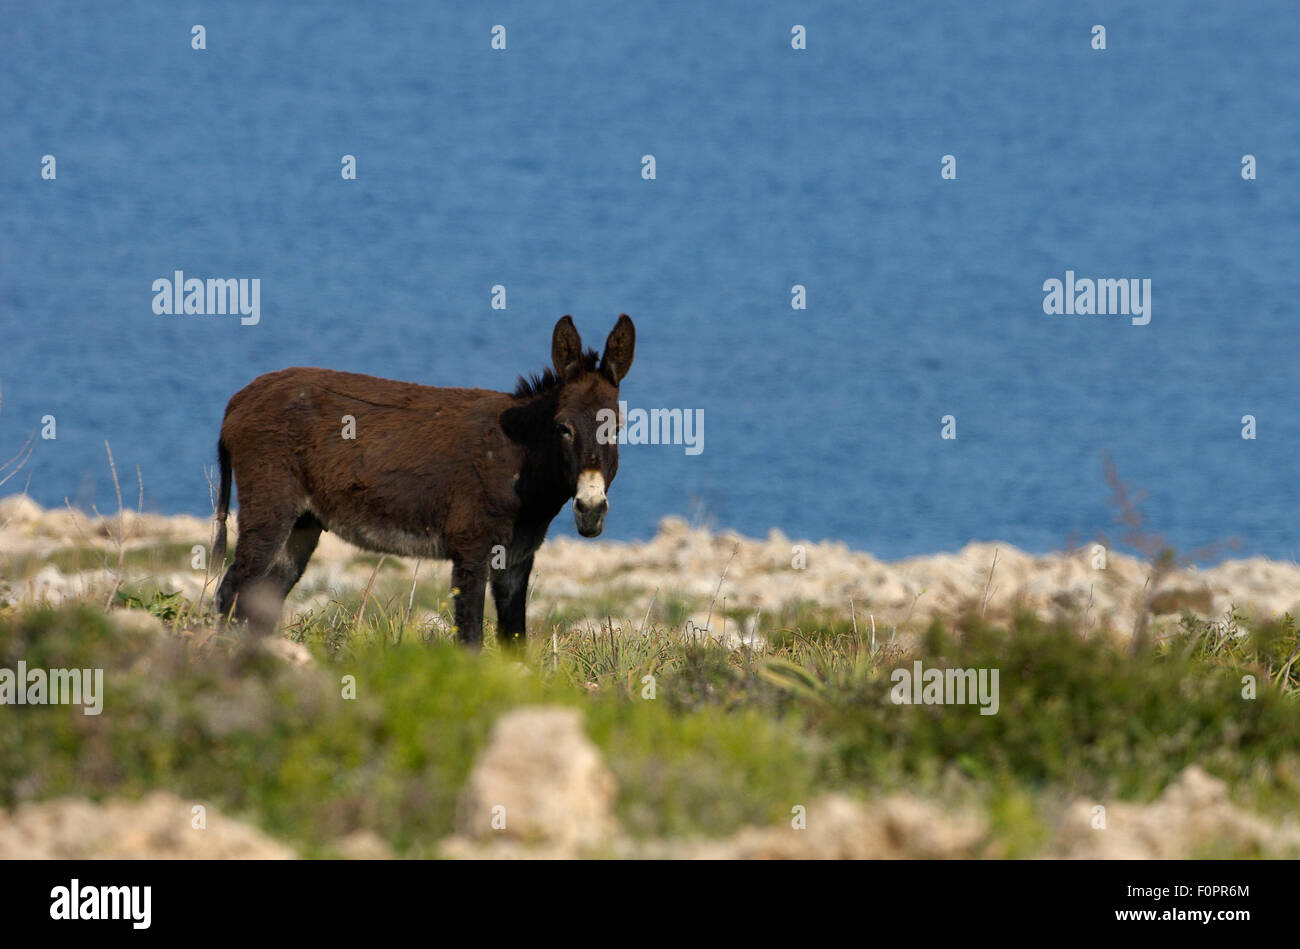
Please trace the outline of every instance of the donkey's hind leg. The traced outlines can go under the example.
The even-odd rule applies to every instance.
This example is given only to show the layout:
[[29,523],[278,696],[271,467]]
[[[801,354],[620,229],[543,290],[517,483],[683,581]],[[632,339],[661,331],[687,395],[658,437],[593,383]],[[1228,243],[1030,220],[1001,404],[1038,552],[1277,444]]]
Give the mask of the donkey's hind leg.
[[251,632],[258,636],[273,632],[284,599],[283,579],[275,573],[278,562],[287,557],[285,548],[301,512],[290,509],[264,509],[250,503],[240,507],[238,524],[239,532],[233,564],[226,573],[219,587],[216,599],[217,612],[223,617],[233,613],[234,619],[247,621]]
[[268,575],[278,584],[279,596],[282,601],[301,577],[317,545],[323,526],[312,512],[306,512],[298,517],[282,550],[273,563]]

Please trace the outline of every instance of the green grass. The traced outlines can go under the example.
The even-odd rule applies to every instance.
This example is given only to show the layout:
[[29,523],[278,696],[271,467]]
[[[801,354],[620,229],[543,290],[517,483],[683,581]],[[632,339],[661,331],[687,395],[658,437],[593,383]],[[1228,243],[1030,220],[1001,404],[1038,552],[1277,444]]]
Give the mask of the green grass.
[[[548,676],[526,675],[491,649],[477,656],[447,642],[385,642],[378,629],[364,634],[368,645],[339,651],[321,666],[294,669],[270,657],[219,641],[199,650],[178,637],[163,639],[121,629],[95,607],[27,610],[0,618],[0,666],[13,668],[20,657],[34,668],[105,668],[104,712],[86,717],[78,707],[32,706],[6,712],[14,726],[0,730],[0,804],[72,793],[138,795],[159,786],[251,816],[261,827],[317,853],[337,836],[362,828],[376,831],[401,853],[432,855],[438,839],[451,833],[456,796],[499,714],[512,706],[542,702],[577,705],[587,710],[592,732],[626,791],[620,806],[637,832],[725,832],[780,810],[800,786],[782,764],[801,755],[798,728],[759,715],[676,717],[662,704],[574,687],[572,669]],[[342,699],[344,675],[355,676],[357,699]],[[713,799],[724,788],[737,792],[730,801]]]
[[[84,716],[79,708],[40,706],[0,709],[0,806],[65,794],[137,796],[159,786],[244,817],[312,855],[328,853],[331,841],[357,829],[374,831],[402,855],[435,855],[438,841],[452,832],[456,799],[497,718],[510,707],[543,702],[577,707],[619,782],[618,817],[633,836],[719,835],[788,817],[791,807],[832,789],[867,798],[894,789],[917,790],[954,804],[975,803],[989,815],[994,854],[1032,855],[1048,834],[1051,807],[1074,795],[1149,801],[1193,762],[1228,782],[1234,801],[1276,815],[1300,807],[1297,652],[1300,638],[1292,619],[1252,627],[1239,616],[1217,626],[1188,618],[1178,633],[1141,655],[1022,615],[1007,627],[969,619],[932,627],[919,644],[904,649],[878,628],[873,646],[868,622],[803,606],[763,620],[767,648],[729,650],[689,635],[664,619],[686,613],[669,595],[638,637],[644,608],[576,629],[539,615],[521,668],[490,642],[481,655],[464,651],[445,630],[420,621],[420,609],[435,610],[449,627],[450,593],[423,579],[409,616],[410,581],[380,574],[369,594],[343,595],[287,625],[284,635],[308,646],[318,662],[299,668],[247,647],[240,633],[212,634],[211,616],[167,591],[130,587],[118,597],[124,607],[149,611],[167,624],[163,635],[132,631],[92,605],[0,610],[0,667],[104,668],[107,695],[102,716]],[[974,706],[897,706],[889,700],[890,672],[915,660],[939,667],[999,669],[1000,714],[982,717]],[[356,699],[343,699],[343,676],[355,676]],[[1242,698],[1242,676],[1255,676],[1255,698]]]
[[[1159,654],[1134,657],[1099,638],[1084,640],[1071,629],[1020,616],[1010,631],[969,620],[959,641],[938,624],[931,628],[920,655],[928,666],[999,669],[1001,707],[997,715],[982,716],[976,706],[896,706],[889,702],[889,678],[872,675],[828,683],[810,726],[833,737],[833,748],[824,762],[824,780],[832,783],[868,781],[935,789],[949,769],[968,780],[999,787],[1054,787],[1075,794],[1150,800],[1185,767],[1197,762],[1232,785],[1293,799],[1296,788],[1284,777],[1273,785],[1256,781],[1261,772],[1293,773],[1300,753],[1295,737],[1298,709],[1294,687],[1266,683],[1260,652],[1243,651],[1234,662],[1206,662],[1175,641]],[[1262,681],[1254,699],[1243,698],[1241,676],[1250,674]],[[1284,638],[1294,646],[1298,637],[1293,625]]]

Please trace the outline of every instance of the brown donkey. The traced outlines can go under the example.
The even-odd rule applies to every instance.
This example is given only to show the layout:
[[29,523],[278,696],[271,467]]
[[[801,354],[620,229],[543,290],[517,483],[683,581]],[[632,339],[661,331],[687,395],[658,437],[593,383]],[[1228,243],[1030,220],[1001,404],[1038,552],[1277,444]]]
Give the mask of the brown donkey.
[[366,550],[414,557],[451,559],[456,626],[462,643],[481,645],[485,586],[490,581],[503,640],[514,645],[524,642],[526,591],[534,556],[556,514],[571,497],[578,531],[589,538],[600,534],[608,507],[606,493],[618,469],[618,446],[609,420],[617,418],[618,387],[634,359],[635,331],[631,318],[622,314],[609,335],[603,355],[585,350],[570,315],[558,320],[552,335],[552,368],[519,383],[513,394],[479,389],[433,387],[317,368],[291,368],[260,376],[233,396],[227,407],[218,445],[220,489],[214,562],[224,563],[232,468],[239,487],[239,530],[233,563],[220,584],[215,603],[220,614],[247,621],[256,634],[273,632],[287,593],[300,578],[324,529]]

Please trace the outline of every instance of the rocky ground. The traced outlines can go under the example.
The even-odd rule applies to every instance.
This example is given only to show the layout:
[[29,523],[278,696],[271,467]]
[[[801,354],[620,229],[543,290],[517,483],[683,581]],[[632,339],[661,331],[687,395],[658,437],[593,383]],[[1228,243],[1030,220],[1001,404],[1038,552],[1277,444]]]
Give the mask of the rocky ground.
[[[531,616],[568,608],[602,613],[617,609],[634,629],[651,603],[674,600],[688,603],[691,622],[728,638],[750,638],[782,610],[801,603],[854,614],[862,625],[888,629],[920,628],[934,617],[952,617],[972,608],[999,617],[1026,608],[1046,618],[1069,616],[1088,628],[1128,635],[1145,604],[1158,619],[1187,611],[1212,619],[1233,608],[1261,620],[1300,608],[1300,565],[1257,557],[1225,560],[1212,567],[1175,569],[1154,580],[1150,566],[1133,557],[1089,544],[1077,550],[1035,555],[998,542],[971,543],[960,550],[888,562],[838,543],[797,541],[774,530],[763,540],[691,527],[681,518],[669,517],[650,541],[626,543],[559,538],[548,541],[536,555]],[[194,565],[193,546],[210,544],[211,522],[196,517],[125,514],[99,518],[68,510],[44,510],[23,495],[0,500],[0,596],[15,601],[63,601],[110,588],[117,574],[120,535],[126,554],[159,548],[167,559],[122,571],[128,580],[150,579],[163,588],[196,599],[216,581]],[[327,533],[289,603],[290,611],[321,607],[332,597],[366,588],[376,561]],[[68,571],[50,562],[59,552],[80,551],[90,569]],[[420,564],[420,582],[448,585],[446,563]],[[415,562],[390,557],[386,562],[415,580]]]
[[[1213,619],[1234,610],[1262,621],[1300,606],[1300,566],[1258,558],[1226,560],[1209,569],[1181,568],[1158,573],[1133,557],[1094,547],[1035,556],[1001,543],[976,543],[957,551],[888,562],[837,543],[798,542],[774,531],[762,540],[700,529],[668,517],[654,538],[641,544],[557,539],[544,544],[536,560],[531,619],[553,616],[575,624],[612,618],[631,636],[647,615],[662,624],[670,601],[684,626],[706,627],[723,641],[756,643],[794,608],[818,607],[885,636],[908,636],[936,617],[951,619],[973,609],[998,618],[1026,609],[1088,631],[1128,636],[1143,610],[1171,624],[1185,611]],[[616,810],[620,785],[574,708],[533,704],[502,714],[459,792],[454,832],[437,846],[438,854],[455,857],[848,858],[951,858],[1004,856],[989,812],[900,791],[857,799],[834,790],[798,803],[788,823],[744,827],[718,839],[640,838],[621,825]],[[196,601],[210,597],[217,578],[205,562],[212,523],[196,517],[125,514],[101,518],[70,510],[44,510],[24,495],[0,499],[0,606],[83,601],[104,605],[114,590],[149,584]],[[1225,783],[1199,767],[1179,764],[1159,797],[1144,803],[1110,799],[1099,820],[1097,801],[1059,796],[1037,802],[1049,818],[1037,856],[1069,858],[1177,858],[1208,853],[1300,857],[1300,827],[1234,805]],[[0,811],[0,857],[287,858],[299,850],[207,804],[159,791],[137,800],[57,797]],[[327,535],[290,602],[286,621],[372,586],[379,560]],[[447,566],[388,557],[383,583],[404,597],[414,580],[446,598]],[[326,856],[392,857],[390,845],[372,832],[359,832],[324,843]],[[143,609],[113,609],[113,622],[163,640],[173,634]],[[308,647],[277,636],[263,645],[291,665],[317,668]],[[421,623],[446,623],[444,606],[422,610]]]
[[[954,811],[922,797],[898,792],[865,803],[832,793],[806,803],[788,825],[746,828],[725,839],[637,840],[624,835],[613,813],[618,784],[583,731],[580,714],[575,709],[543,706],[517,709],[502,717],[461,794],[456,833],[441,844],[442,856],[466,859],[563,859],[583,856],[664,859],[955,859],[1000,856],[990,840],[988,816],[974,810]],[[200,827],[194,803],[157,791],[140,800],[94,803],[72,797],[21,806],[10,813],[0,811],[0,859],[46,858],[279,859],[296,857],[293,850],[250,826],[205,806]],[[1233,806],[1223,783],[1192,765],[1150,805],[1116,802],[1101,810],[1095,801],[1075,800],[1059,808],[1055,831],[1036,856],[1071,859],[1179,859],[1206,852],[1207,846],[1280,858],[1300,856],[1300,827],[1290,820],[1278,824]],[[355,858],[391,858],[392,852],[376,836],[359,832],[337,842],[330,855]]]
[[[634,841],[622,836],[611,811],[618,786],[583,733],[576,711],[525,707],[502,717],[462,796],[458,835],[443,843],[447,855],[463,857],[564,857],[595,853],[634,858],[705,859],[955,859],[1000,856],[989,841],[988,817],[976,810],[954,811],[915,794],[895,793],[863,803],[833,792],[809,802],[788,825],[746,828],[723,840]],[[1229,801],[1225,784],[1192,765],[1150,805],[1117,802],[1100,809],[1096,801],[1074,800],[1059,809],[1055,830],[1037,857],[1072,859],[1179,859],[1216,846],[1234,852],[1253,850],[1268,858],[1300,856],[1300,826],[1293,821],[1274,823],[1238,808]],[[502,828],[492,826],[492,808],[499,806],[524,818]]]

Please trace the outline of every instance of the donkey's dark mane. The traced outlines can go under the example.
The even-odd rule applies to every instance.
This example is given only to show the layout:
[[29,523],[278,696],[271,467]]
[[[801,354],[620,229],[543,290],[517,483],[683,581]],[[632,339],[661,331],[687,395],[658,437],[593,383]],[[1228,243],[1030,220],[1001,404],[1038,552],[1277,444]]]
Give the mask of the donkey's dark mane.
[[[539,373],[533,374],[529,377],[520,376],[513,394],[517,398],[529,398],[543,394],[556,388],[561,384],[561,380],[550,366]],[[593,348],[587,348],[583,355],[583,371],[596,371],[599,360],[599,354]]]

